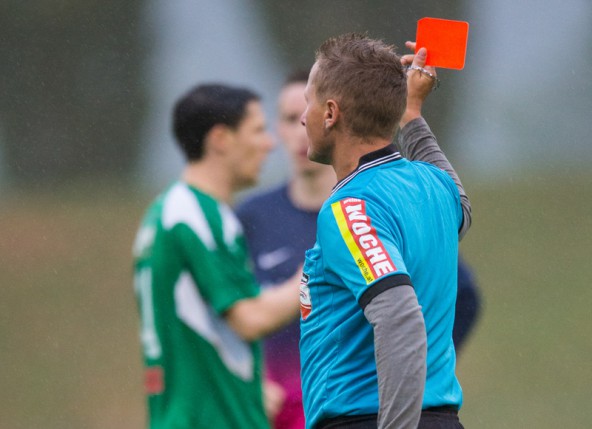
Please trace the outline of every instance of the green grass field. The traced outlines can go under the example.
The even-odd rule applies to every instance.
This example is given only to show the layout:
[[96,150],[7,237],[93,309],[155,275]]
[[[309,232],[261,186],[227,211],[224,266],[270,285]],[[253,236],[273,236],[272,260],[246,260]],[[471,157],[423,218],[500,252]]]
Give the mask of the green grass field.
[[[87,184],[61,191],[58,195],[36,192],[4,195],[0,210],[0,365],[0,429],[97,429],[142,428],[145,421],[136,309],[131,284],[130,250],[137,222],[151,196],[130,190],[113,193],[106,189],[99,192]],[[484,311],[476,329],[459,359],[458,373],[465,392],[465,404],[461,416],[466,428],[588,428],[592,419],[592,407],[587,407],[592,394],[592,320],[589,307],[592,302],[592,261],[592,175],[570,177],[535,177],[492,184],[465,181],[474,207],[474,225],[461,247],[464,257],[473,265],[484,296]]]

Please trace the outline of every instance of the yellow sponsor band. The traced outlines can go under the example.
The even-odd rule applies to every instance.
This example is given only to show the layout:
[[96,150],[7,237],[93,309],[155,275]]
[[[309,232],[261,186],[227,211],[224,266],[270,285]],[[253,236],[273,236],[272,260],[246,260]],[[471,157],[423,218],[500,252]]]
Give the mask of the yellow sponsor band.
[[335,218],[342,237],[344,240],[362,275],[368,284],[374,281],[375,279],[369,266],[361,250],[358,246],[348,227],[347,221],[340,202],[334,202],[331,206]]

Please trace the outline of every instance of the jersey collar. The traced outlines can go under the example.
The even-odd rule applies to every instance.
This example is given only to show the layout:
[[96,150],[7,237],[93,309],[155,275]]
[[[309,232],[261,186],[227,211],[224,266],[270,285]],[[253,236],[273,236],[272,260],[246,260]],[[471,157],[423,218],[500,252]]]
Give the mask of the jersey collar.
[[373,167],[389,162],[401,159],[402,157],[393,143],[382,148],[364,155],[360,158],[358,167],[347,176],[337,183],[333,189],[331,195],[332,195],[344,186],[355,177],[359,173]]

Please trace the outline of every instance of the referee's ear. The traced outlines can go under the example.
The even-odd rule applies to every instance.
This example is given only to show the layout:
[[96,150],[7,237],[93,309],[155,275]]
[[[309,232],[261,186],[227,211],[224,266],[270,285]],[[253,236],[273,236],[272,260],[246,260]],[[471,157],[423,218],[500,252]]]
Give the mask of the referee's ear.
[[336,100],[332,99],[328,99],[325,103],[325,110],[323,118],[324,122],[324,127],[327,132],[334,128],[337,124],[339,120],[341,115],[341,111],[339,106]]

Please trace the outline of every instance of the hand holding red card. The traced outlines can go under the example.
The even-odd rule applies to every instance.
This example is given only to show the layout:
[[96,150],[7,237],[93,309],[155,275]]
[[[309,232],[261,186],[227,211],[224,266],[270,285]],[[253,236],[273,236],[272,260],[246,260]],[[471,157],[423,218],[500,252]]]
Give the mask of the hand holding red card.
[[415,53],[422,47],[427,48],[428,53],[426,65],[443,68],[460,69],[464,68],[466,53],[469,26],[468,22],[431,18],[430,17],[419,19],[417,28]]

